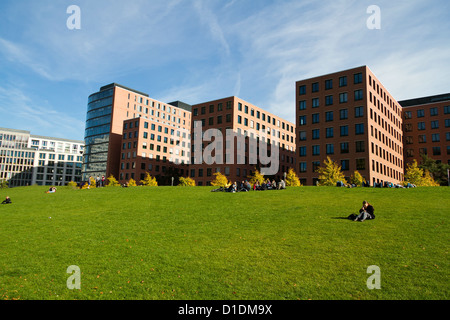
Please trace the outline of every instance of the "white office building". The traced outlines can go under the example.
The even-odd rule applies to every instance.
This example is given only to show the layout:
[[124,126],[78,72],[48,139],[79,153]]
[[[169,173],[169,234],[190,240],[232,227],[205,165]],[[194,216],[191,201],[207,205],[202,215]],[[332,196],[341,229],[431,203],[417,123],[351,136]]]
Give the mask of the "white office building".
[[7,180],[10,187],[33,185],[61,186],[66,185],[71,181],[80,182],[84,148],[84,141],[72,140],[33,135],[28,131],[4,128],[0,128],[0,181]]

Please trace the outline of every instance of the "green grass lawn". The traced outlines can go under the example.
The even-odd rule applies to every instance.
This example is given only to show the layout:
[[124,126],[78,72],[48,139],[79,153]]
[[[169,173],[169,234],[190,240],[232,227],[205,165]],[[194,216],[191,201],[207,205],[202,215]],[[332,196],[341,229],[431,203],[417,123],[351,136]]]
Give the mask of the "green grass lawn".
[[[0,190],[1,201],[9,194],[14,204],[0,206],[0,299],[201,299],[215,300],[378,299],[449,299],[449,237],[450,189],[445,187],[404,189],[313,187],[290,188],[286,190],[242,193],[214,193],[209,187],[108,188],[85,190],[61,188],[54,194],[45,194],[46,186]],[[376,219],[362,223],[343,219],[359,209],[363,200],[368,200],[375,208]],[[81,290],[67,289],[67,267],[77,265],[81,271]],[[368,290],[366,283],[368,278],[367,267],[377,265],[381,272],[381,289]]]

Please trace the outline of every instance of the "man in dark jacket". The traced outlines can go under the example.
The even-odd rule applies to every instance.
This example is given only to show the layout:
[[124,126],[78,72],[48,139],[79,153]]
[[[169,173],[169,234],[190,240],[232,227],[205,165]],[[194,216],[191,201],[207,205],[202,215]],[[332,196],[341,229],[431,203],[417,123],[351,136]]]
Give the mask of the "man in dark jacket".
[[9,197],[8,195],[6,198],[1,204],[11,204],[12,203],[10,198]]
[[353,220],[356,221],[360,221],[362,222],[367,219],[372,220],[370,219],[375,219],[374,210],[373,206],[369,203],[367,201],[363,201],[363,206],[359,211],[359,215]]

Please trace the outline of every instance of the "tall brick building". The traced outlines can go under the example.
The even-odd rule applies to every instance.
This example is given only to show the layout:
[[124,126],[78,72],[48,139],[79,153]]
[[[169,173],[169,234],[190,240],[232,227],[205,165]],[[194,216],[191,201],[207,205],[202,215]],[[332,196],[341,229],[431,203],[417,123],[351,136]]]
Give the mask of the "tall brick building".
[[317,167],[328,157],[340,165],[345,175],[349,177],[357,170],[371,185],[388,181],[394,183],[403,182],[404,168],[402,122],[401,107],[366,65],[356,68],[299,81],[296,84],[296,111],[298,174],[303,184],[314,185],[318,179]]

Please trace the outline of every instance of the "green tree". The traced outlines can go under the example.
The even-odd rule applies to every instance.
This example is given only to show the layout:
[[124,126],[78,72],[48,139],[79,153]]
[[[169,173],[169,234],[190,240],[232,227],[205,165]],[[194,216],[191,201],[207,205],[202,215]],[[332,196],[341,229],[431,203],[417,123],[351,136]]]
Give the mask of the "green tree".
[[187,178],[181,177],[179,178],[179,182],[178,186],[186,187],[187,186],[195,186],[195,182],[192,178],[186,177]]
[[441,185],[448,185],[448,183],[447,170],[450,169],[450,165],[445,163],[439,162],[434,159],[431,158],[424,154],[421,155],[422,160],[420,165],[419,166],[421,169],[429,171],[429,172],[434,180]]
[[107,177],[108,182],[106,186],[109,187],[113,187],[120,186],[120,185],[116,178],[111,174],[108,178]]
[[6,180],[0,180],[0,189],[5,189],[9,187],[9,182]]
[[323,186],[335,186],[337,182],[341,181],[345,181],[345,176],[342,171],[340,166],[329,158],[328,156],[327,159],[328,160],[324,160],[323,164],[324,165],[319,167],[316,171],[319,175],[319,184]]
[[297,187],[302,186],[298,177],[295,172],[292,168],[289,168],[288,172],[286,176],[286,182],[285,180],[286,186],[290,186]]
[[229,183],[227,178],[226,177],[226,176],[219,172],[215,172],[217,173],[214,173],[215,178],[211,183],[212,186],[226,187]]
[[152,177],[147,171],[145,179],[140,181],[143,186],[158,186],[158,184],[155,177]]

